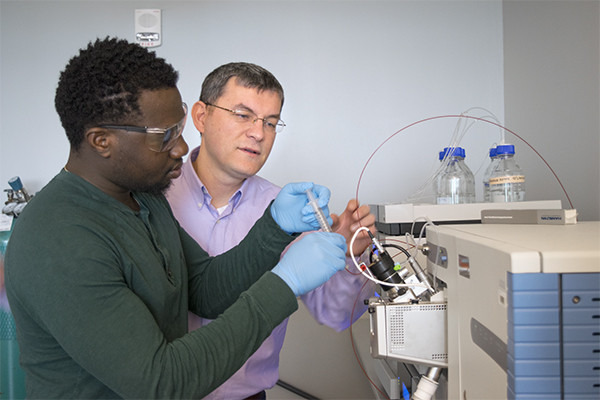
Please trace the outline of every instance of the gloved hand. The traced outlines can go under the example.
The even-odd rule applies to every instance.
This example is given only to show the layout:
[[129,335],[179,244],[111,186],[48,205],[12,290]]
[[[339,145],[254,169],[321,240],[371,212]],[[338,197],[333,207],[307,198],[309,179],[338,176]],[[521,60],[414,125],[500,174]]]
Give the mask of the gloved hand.
[[304,232],[319,229],[320,227],[312,208],[308,203],[308,198],[305,192],[307,189],[311,188],[330,225],[333,222],[329,215],[328,203],[331,195],[330,191],[325,187],[320,185],[316,185],[311,182],[301,182],[299,183],[291,183],[284,186],[275,199],[271,207],[271,214],[276,223],[286,232],[290,234]]
[[287,283],[296,296],[308,293],[324,283],[338,271],[345,268],[345,255],[347,248],[345,239],[341,234],[324,232],[316,232],[307,235],[295,243],[291,245],[278,264],[271,270]]

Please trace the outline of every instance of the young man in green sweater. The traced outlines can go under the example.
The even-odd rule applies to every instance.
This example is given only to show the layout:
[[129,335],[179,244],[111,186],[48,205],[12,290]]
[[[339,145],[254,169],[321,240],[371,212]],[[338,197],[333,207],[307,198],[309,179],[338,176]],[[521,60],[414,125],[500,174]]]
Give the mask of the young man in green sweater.
[[[176,85],[178,75],[169,64],[144,48],[120,39],[97,40],[71,59],[60,78],[54,102],[72,148],[65,168],[31,201],[20,216],[12,234],[5,258],[6,289],[16,324],[22,366],[27,375],[27,397],[48,399],[129,398],[201,398],[224,382],[257,349],[270,332],[297,308],[296,297],[316,288],[345,266],[346,240],[339,234],[321,232],[310,234],[291,247],[280,261],[280,253],[299,233],[319,228],[304,191],[312,186],[327,214],[328,189],[310,182],[286,185],[238,247],[217,257],[210,257],[179,225],[163,195],[171,180],[179,176],[183,158],[189,148],[181,136],[187,111]],[[187,310],[216,321],[188,334],[187,330]]]

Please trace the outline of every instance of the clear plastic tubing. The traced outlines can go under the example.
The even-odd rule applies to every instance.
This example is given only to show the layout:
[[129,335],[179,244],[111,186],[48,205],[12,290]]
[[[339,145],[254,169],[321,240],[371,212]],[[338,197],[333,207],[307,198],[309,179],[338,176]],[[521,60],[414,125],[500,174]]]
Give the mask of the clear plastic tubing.
[[323,232],[333,232],[329,224],[312,191],[312,189],[307,189],[305,192],[308,198],[310,204],[315,214],[315,216]]

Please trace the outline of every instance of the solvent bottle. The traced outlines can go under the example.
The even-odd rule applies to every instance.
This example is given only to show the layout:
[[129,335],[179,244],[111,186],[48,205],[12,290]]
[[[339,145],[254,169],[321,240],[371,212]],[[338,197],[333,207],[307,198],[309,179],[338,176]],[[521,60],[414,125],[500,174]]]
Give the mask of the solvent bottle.
[[483,176],[483,202],[491,202],[490,190],[489,185],[489,179],[497,161],[496,147],[492,147],[489,151],[490,163],[486,169]]
[[436,200],[436,204],[454,204],[475,203],[475,184],[474,175],[464,161],[465,155],[465,150],[459,146],[454,148],[445,148],[439,155],[440,162],[448,155],[448,164],[444,170],[439,174],[434,184],[434,188]]
[[515,151],[514,145],[506,144],[504,145],[498,145],[496,149],[497,160],[490,176],[489,183],[491,201],[495,203],[502,202],[516,202],[525,200],[525,179],[523,171],[517,164],[514,158]]

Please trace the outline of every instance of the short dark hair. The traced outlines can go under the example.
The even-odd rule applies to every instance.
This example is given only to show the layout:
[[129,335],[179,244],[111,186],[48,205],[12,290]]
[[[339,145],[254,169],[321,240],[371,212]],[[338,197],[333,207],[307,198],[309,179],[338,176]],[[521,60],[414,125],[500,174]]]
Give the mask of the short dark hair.
[[282,107],[284,100],[284,93],[281,85],[274,75],[262,67],[251,63],[241,62],[233,62],[221,66],[212,71],[205,79],[202,85],[200,97],[200,101],[207,103],[214,104],[222,94],[227,83],[232,77],[235,77],[237,84],[249,88],[256,88],[259,92],[267,90],[277,93],[280,97]]
[[129,116],[141,113],[138,102],[141,91],[168,88],[175,88],[178,80],[178,72],[162,58],[145,48],[120,39],[107,37],[103,40],[97,39],[94,43],[90,42],[86,48],[80,50],[79,55],[72,58],[60,75],[55,97],[55,107],[73,150],[78,150],[82,144],[86,130],[103,124],[123,124]]

